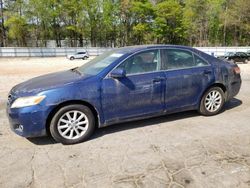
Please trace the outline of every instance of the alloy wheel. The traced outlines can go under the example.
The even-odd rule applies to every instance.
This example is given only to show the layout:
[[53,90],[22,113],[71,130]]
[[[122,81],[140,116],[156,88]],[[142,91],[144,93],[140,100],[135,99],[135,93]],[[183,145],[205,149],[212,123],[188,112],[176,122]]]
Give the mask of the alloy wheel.
[[57,128],[60,135],[64,138],[72,140],[77,139],[81,137],[85,134],[87,130],[89,125],[89,121],[87,117],[83,112],[77,110],[73,110],[65,113],[61,116],[57,124]]
[[210,112],[214,112],[218,110],[221,107],[222,103],[222,96],[220,92],[216,90],[211,90],[213,91],[210,91],[207,95],[205,99],[205,106],[206,110]]

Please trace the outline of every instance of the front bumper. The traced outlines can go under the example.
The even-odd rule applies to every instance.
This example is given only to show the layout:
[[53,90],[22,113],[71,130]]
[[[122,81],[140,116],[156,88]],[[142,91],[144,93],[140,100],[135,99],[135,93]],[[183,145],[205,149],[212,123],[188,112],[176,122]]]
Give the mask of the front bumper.
[[8,105],[7,108],[7,115],[10,123],[10,127],[12,131],[21,136],[26,137],[34,137],[45,136],[46,134],[46,119],[47,115],[46,110],[44,110],[41,106],[37,105],[34,106],[21,108],[17,108],[11,109]]

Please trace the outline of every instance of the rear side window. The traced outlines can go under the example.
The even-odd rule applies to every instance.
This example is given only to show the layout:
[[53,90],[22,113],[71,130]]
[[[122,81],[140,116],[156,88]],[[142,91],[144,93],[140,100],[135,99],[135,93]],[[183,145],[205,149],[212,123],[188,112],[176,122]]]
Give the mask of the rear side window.
[[162,64],[162,65],[161,69],[163,70],[180,69],[194,67],[208,65],[206,64],[208,63],[198,56],[193,54],[194,53],[185,50],[175,49],[164,49],[161,54]]
[[195,61],[194,65],[197,66],[204,66],[209,64],[204,60],[198,56],[196,55],[194,55],[194,59]]

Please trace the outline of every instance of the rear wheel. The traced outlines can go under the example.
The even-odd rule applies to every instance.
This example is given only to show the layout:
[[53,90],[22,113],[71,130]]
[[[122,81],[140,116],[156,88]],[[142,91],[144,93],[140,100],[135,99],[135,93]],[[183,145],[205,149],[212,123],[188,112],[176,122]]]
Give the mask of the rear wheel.
[[60,142],[64,144],[74,144],[79,143],[84,141],[90,137],[94,131],[95,127],[95,122],[93,114],[89,108],[85,106],[76,104],[74,105],[70,105],[63,107],[57,111],[52,120],[50,124],[50,132],[53,138],[58,142]]
[[83,60],[85,60],[89,57],[85,56],[84,55]]
[[70,60],[74,60],[75,59],[72,55],[70,58]]
[[200,105],[199,112],[204,115],[206,116],[210,116],[218,114],[222,108],[225,102],[225,95],[223,91],[220,87],[213,87],[206,91],[201,100]]

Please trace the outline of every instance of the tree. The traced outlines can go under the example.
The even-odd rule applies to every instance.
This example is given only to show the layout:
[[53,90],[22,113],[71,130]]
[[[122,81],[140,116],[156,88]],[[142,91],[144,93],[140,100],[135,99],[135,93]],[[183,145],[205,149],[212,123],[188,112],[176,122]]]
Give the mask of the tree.
[[[64,26],[65,31],[70,41],[70,46],[79,46],[77,45],[83,46],[83,40],[82,29],[84,24],[83,20],[84,20],[83,8],[84,6],[83,2],[79,2],[78,0],[63,0],[62,5],[62,13],[61,15]],[[79,44],[78,42],[79,40]]]
[[155,15],[154,16],[154,11],[152,3],[147,0],[142,0],[140,1],[132,1],[132,5],[130,9],[131,13],[132,23],[131,22],[132,27],[132,31],[131,33],[132,35],[131,40],[135,43],[139,45],[140,44],[144,44],[152,42],[151,36],[152,34],[152,25]]
[[207,13],[208,7],[209,7],[208,0],[186,0],[185,3],[184,13],[183,22],[187,30],[187,36],[189,36],[189,45],[195,44],[193,45],[197,46],[207,46],[208,44],[208,31],[209,21]]
[[[80,0],[4,0],[1,15],[2,24],[1,35],[1,43],[7,41],[7,45],[28,46],[34,46],[34,41],[36,47],[47,46],[47,40],[55,40],[57,48],[62,46],[61,41],[64,40],[67,46],[85,46],[90,41],[91,46],[120,46],[144,44],[157,43],[188,44],[192,46],[233,45],[249,45],[250,27],[250,0]],[[4,39],[7,35],[7,40]]]
[[103,35],[101,43],[102,46],[117,46],[117,40],[119,28],[119,4],[117,1],[115,2],[112,0],[105,0],[103,3],[102,26],[101,24],[102,35]]
[[185,42],[185,30],[184,26],[182,22],[183,14],[182,7],[178,1],[176,0],[170,0],[168,1],[164,1],[157,4],[155,8],[156,17],[155,20],[155,25],[154,30],[157,38],[157,42],[160,43],[180,44],[184,42]]
[[30,0],[28,6],[29,8],[28,17],[34,27],[32,28],[35,29],[30,31],[35,32],[34,35],[36,38],[37,44],[38,46],[38,41],[39,39],[42,40],[42,45],[46,47],[47,45],[47,40],[49,40],[50,36],[50,24],[52,20],[51,20],[49,12],[49,8],[50,6],[48,0],[41,0],[43,1],[35,0]]
[[17,0],[15,1],[7,1],[5,2],[6,10],[5,14],[6,18],[4,25],[7,29],[8,33],[8,38],[13,41],[14,40],[15,41],[17,46],[27,46],[26,38],[28,35],[28,25],[27,20],[25,16],[26,8],[25,10],[26,5],[26,1],[22,0]]
[[250,34],[250,13],[249,15],[250,9],[250,1],[246,0],[234,0],[236,1],[232,1],[230,5],[228,5],[228,21],[227,25],[229,30],[231,31],[231,35],[233,40],[233,45],[239,45],[250,44],[249,40]]
[[85,16],[86,22],[86,27],[89,28],[89,36],[91,43],[92,46],[97,46],[98,42],[98,41],[102,40],[102,34],[100,29],[102,24],[101,21],[101,17],[103,12],[103,8],[102,4],[100,0],[83,0],[84,9],[82,10],[85,12],[86,18]]
[[15,15],[8,18],[5,23],[5,27],[9,28],[8,33],[8,37],[13,40],[16,40],[17,44],[17,46],[27,46],[26,40],[27,32],[27,24],[26,20],[22,17],[19,17]]
[[223,8],[223,4],[227,1],[225,0],[208,0],[209,6],[207,11],[208,21],[208,36],[209,44],[207,45],[221,45],[223,42],[223,26],[224,20],[222,17],[223,13],[225,13],[225,11]]
[[4,11],[3,0],[0,0],[0,11],[1,11],[0,15],[1,19],[0,17],[1,24],[0,29],[0,40],[1,38],[0,43],[0,47],[4,47],[6,44],[6,29],[4,25],[5,20],[4,17],[4,13],[3,13]]

